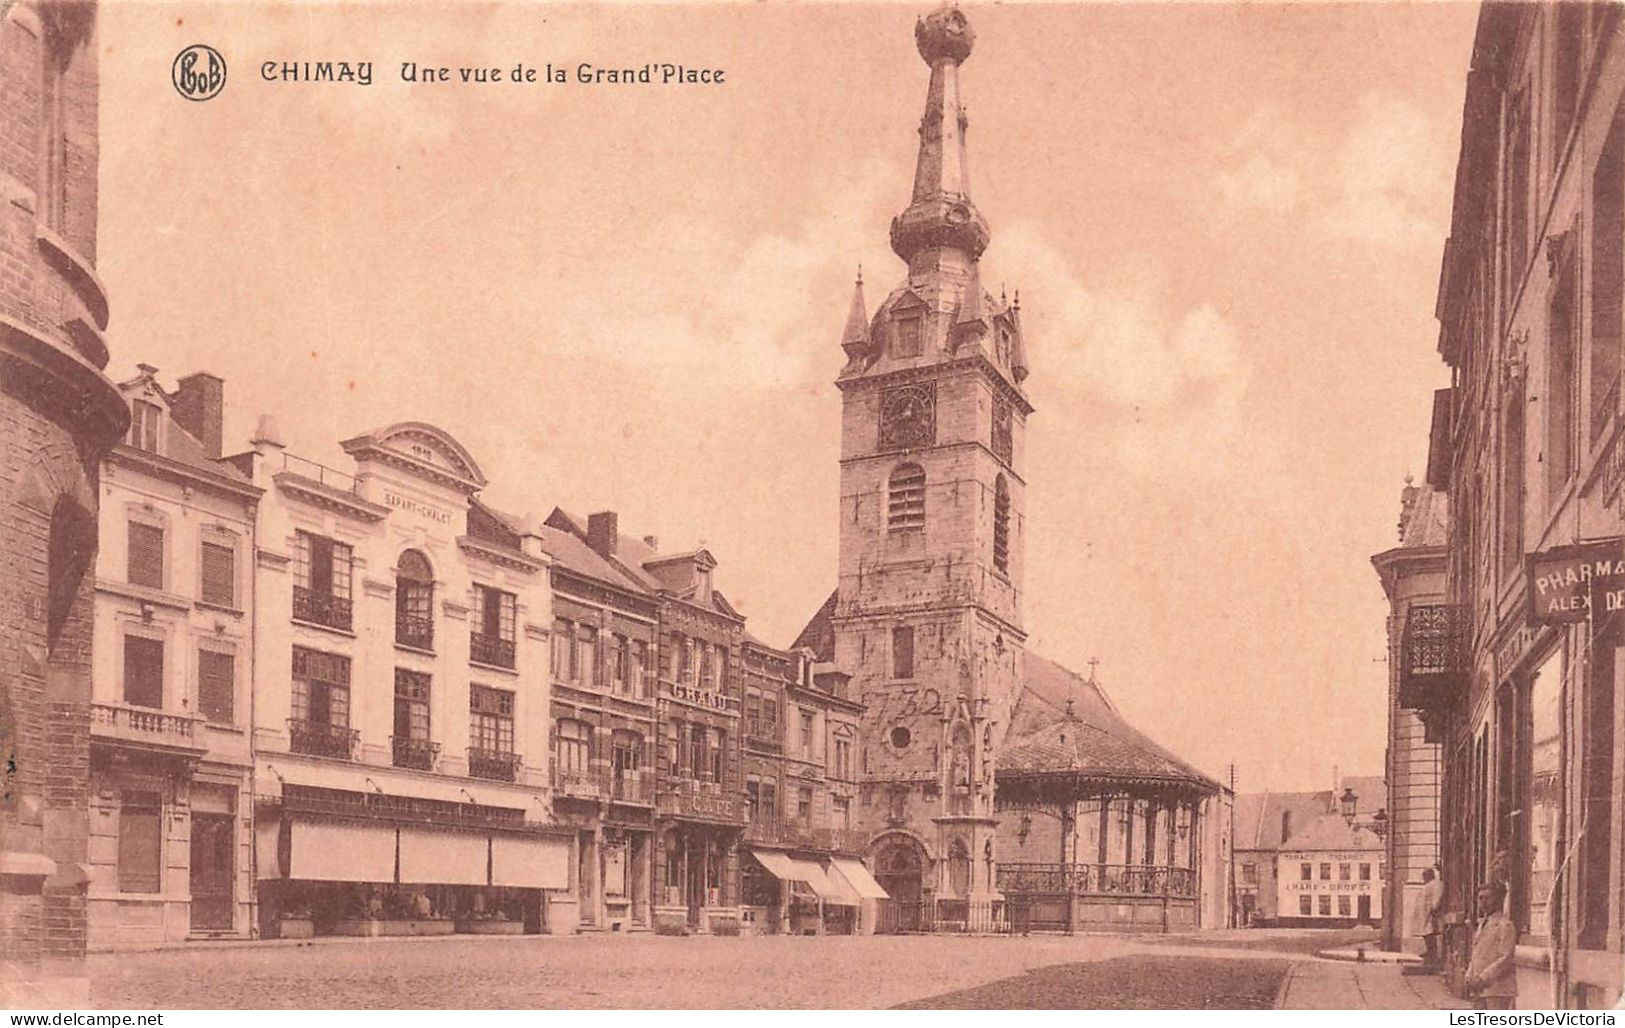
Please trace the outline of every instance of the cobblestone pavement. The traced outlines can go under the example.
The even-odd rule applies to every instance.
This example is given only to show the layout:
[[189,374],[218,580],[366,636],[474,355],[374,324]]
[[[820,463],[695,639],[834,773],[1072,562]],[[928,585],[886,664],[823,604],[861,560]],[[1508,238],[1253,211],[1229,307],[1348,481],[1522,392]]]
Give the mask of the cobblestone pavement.
[[827,1008],[882,1007],[1015,975],[1036,967],[1098,958],[1121,946],[1106,938],[802,937],[732,938],[638,936],[326,941],[299,947],[274,945],[97,955],[89,960],[94,1006],[104,1009],[287,1008]]
[[1097,936],[1019,938],[919,936],[718,938],[615,936],[377,940],[323,940],[301,945],[268,943],[211,948],[206,943],[155,952],[93,955],[89,960],[93,1005],[101,1009],[340,1008],[882,1008],[1019,976],[1033,969],[1141,954],[1199,962],[1239,958],[1293,961],[1282,1005],[1302,1009],[1456,1005],[1434,979],[1400,979],[1397,968],[1306,960],[1301,953],[1201,945],[1175,949],[1149,939]]

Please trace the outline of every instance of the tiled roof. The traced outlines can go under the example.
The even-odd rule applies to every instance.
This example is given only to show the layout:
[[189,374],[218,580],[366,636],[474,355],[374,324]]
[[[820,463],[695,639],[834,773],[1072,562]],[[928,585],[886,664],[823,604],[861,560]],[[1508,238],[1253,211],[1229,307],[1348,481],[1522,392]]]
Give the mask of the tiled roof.
[[1164,780],[1193,784],[1215,791],[1220,786],[1133,727],[1120,714],[1097,684],[1031,652],[1024,654],[1023,681],[998,763],[999,776],[1052,774],[1066,772],[1106,778]]
[[1292,835],[1280,848],[1284,850],[1364,850],[1381,851],[1383,847],[1382,839],[1366,828],[1353,825],[1340,814],[1331,813],[1318,816]]
[[1380,776],[1343,776],[1337,790],[1249,793],[1238,795],[1235,802],[1235,849],[1240,850],[1277,850],[1282,848],[1283,815],[1288,815],[1285,824],[1289,838],[1298,834],[1301,829],[1320,818],[1337,812],[1343,790],[1353,789],[1357,797],[1357,816],[1362,821],[1368,820],[1371,814],[1387,805],[1385,780]]
[[807,648],[815,654],[816,659],[822,662],[832,661],[834,654],[834,638],[832,619],[838,598],[838,590],[831,592],[828,598],[815,613],[792,644],[791,649]]

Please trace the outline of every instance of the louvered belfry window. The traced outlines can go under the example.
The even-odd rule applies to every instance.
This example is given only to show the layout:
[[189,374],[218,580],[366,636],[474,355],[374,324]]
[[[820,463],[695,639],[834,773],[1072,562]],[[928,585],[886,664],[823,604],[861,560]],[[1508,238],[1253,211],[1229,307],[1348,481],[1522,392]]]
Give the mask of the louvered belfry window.
[[1010,502],[1008,485],[1004,475],[999,475],[995,483],[993,537],[993,558],[996,569],[1002,573],[1009,573],[1009,536]]
[[923,468],[915,464],[905,464],[894,470],[889,480],[888,511],[887,522],[889,530],[897,531],[923,528],[925,523],[925,490],[926,476]]

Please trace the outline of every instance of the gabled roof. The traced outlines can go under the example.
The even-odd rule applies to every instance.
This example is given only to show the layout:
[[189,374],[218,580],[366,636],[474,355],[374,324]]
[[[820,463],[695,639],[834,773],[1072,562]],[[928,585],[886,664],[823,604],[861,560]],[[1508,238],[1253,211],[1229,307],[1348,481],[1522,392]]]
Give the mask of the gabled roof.
[[1128,723],[1097,684],[1029,651],[1024,654],[1023,681],[996,768],[1000,778],[1068,773],[1117,780],[1153,780],[1188,784],[1216,792],[1220,785],[1199,772]]
[[1286,828],[1288,841],[1298,834],[1309,824],[1330,814],[1336,814],[1341,821],[1339,806],[1344,789],[1352,789],[1357,797],[1356,821],[1368,823],[1373,813],[1387,806],[1386,781],[1380,776],[1343,776],[1336,790],[1246,793],[1237,796],[1235,802],[1235,846],[1237,850],[1259,850],[1274,851],[1283,848],[1282,829]]
[[[157,381],[154,371],[142,364],[140,372],[134,377],[117,385],[127,405],[134,399],[161,400],[164,409],[163,428],[159,435],[161,448],[158,455],[197,471],[229,480],[239,485],[252,486],[251,479],[236,465],[225,459],[212,457],[203,442],[181,425],[170,409],[172,397]],[[149,452],[133,447],[128,448],[138,453]]]
[[832,619],[839,593],[835,589],[815,613],[792,643],[792,649],[803,648],[811,650],[819,662],[828,662],[834,660],[834,636]]
[[1368,850],[1379,852],[1383,851],[1383,842],[1375,833],[1364,827],[1351,823],[1340,814],[1332,813],[1318,816],[1292,835],[1280,849],[1285,850]]

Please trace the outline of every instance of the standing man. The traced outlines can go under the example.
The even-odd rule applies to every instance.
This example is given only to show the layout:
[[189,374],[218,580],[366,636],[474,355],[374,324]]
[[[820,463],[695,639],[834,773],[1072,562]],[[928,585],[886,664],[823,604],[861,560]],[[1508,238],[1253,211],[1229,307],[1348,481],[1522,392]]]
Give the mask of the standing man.
[[1419,933],[1422,937],[1424,945],[1423,965],[1435,971],[1440,965],[1440,953],[1438,945],[1440,930],[1440,911],[1444,898],[1444,887],[1434,868],[1427,868],[1422,871],[1423,885],[1419,899]]
[[1476,897],[1481,920],[1474,938],[1465,986],[1467,994],[1477,999],[1476,1009],[1511,1009],[1516,998],[1516,985],[1514,953],[1518,933],[1516,927],[1503,911],[1506,891],[1505,883],[1493,879],[1480,887]]

